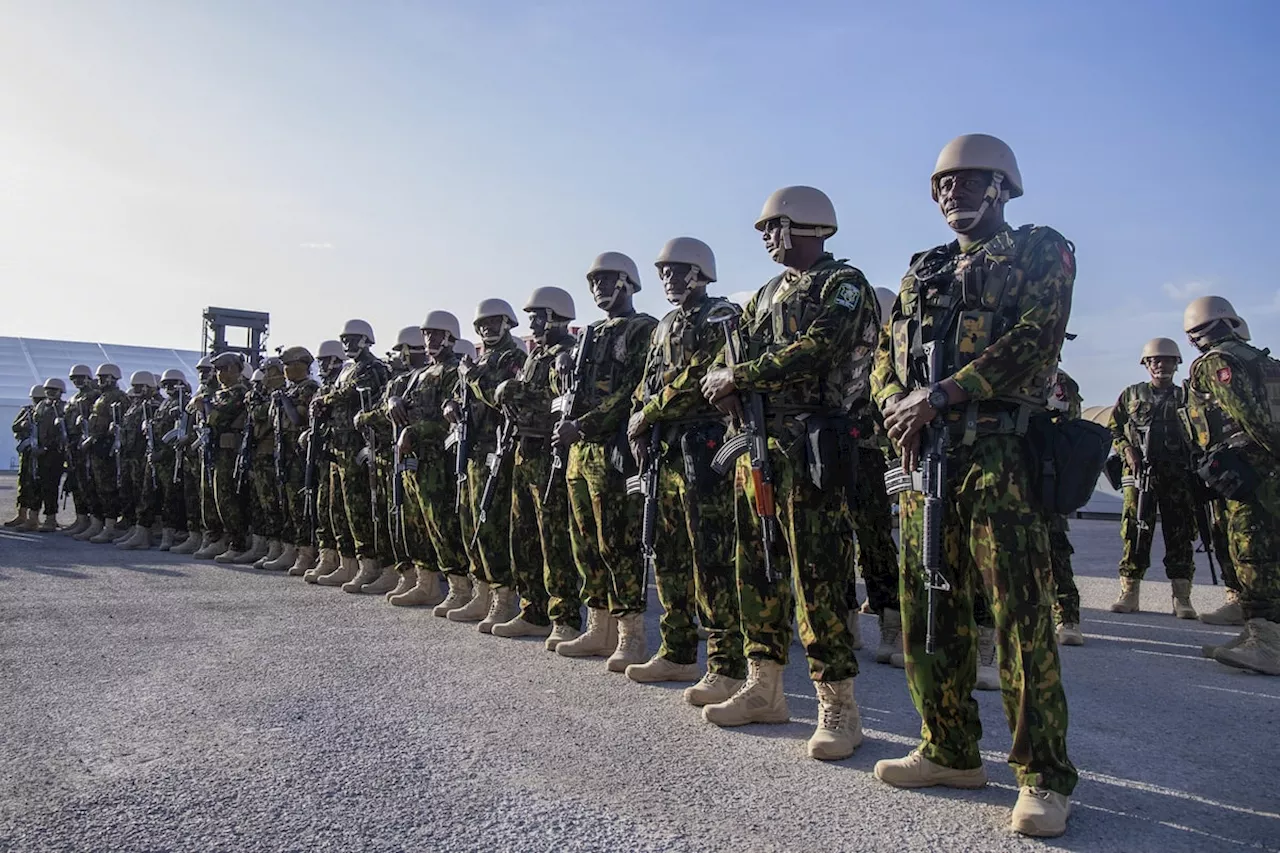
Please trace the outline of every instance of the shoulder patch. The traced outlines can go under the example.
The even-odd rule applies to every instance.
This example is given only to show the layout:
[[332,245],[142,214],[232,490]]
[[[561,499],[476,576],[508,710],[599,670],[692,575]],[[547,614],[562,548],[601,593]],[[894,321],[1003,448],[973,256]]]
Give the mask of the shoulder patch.
[[1225,366],[1220,368],[1216,372],[1216,377],[1218,381],[1224,384],[1230,384],[1232,377],[1232,371],[1230,366]]
[[852,311],[857,309],[861,301],[861,289],[855,280],[842,282],[834,298],[835,304]]
[[1072,254],[1064,243],[1060,243],[1058,247],[1063,268],[1067,275],[1074,276],[1075,272],[1075,262]]

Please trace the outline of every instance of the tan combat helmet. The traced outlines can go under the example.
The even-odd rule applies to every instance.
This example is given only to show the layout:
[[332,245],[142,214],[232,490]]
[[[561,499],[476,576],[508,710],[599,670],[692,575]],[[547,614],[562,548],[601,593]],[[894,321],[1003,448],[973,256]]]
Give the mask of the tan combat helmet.
[[509,320],[512,328],[519,326],[517,317],[513,308],[507,301],[497,298],[490,298],[481,301],[477,306],[474,319],[475,323],[487,318],[497,316],[504,316]]
[[898,295],[887,287],[876,286],[875,291],[880,310],[881,324],[887,324],[890,320],[893,306],[897,300]]
[[[700,272],[705,279],[712,282],[717,280],[714,254],[709,245],[698,239],[690,237],[677,237],[670,240],[664,245],[655,261],[655,268],[665,263],[682,263],[691,265],[696,273]],[[696,277],[689,283],[691,287],[700,283]]]
[[46,398],[44,385],[34,385],[30,387],[29,396],[35,403]]
[[89,366],[82,364],[76,364],[69,370],[68,378],[73,379],[80,378],[89,379],[93,379],[93,374]]
[[424,332],[434,330],[444,331],[452,337],[455,341],[460,338],[460,325],[457,317],[450,312],[441,310],[432,310],[427,316],[419,328]]
[[416,326],[403,327],[398,333],[395,348],[406,347],[413,349],[421,349],[425,348],[425,340],[423,332],[421,328]]
[[66,389],[65,383],[62,379],[55,377],[51,377],[46,380],[42,388],[47,391],[52,390],[60,393],[65,393]]
[[163,372],[161,380],[162,384],[170,382],[178,382],[186,384],[186,379],[185,375],[181,370],[174,368],[170,368]]
[[1202,327],[1219,320],[1226,320],[1234,328],[1238,328],[1241,320],[1231,303],[1227,299],[1217,296],[1204,296],[1193,300],[1184,311],[1184,331],[1189,334]]
[[130,386],[142,386],[154,390],[157,386],[155,377],[152,372],[143,370],[133,372],[129,381]]
[[340,342],[336,340],[324,340],[320,345],[316,356],[318,359],[333,358],[344,360],[346,359],[346,353]]
[[596,256],[586,274],[588,281],[594,273],[603,271],[623,274],[629,283],[629,288],[631,293],[639,292],[642,288],[638,268],[634,261],[624,253],[609,251]]
[[98,366],[95,372],[96,377],[100,379],[106,376],[118,381],[122,378],[122,371],[115,363],[103,363]]
[[372,328],[368,322],[361,319],[351,319],[346,322],[340,335],[340,337],[351,335],[362,335],[370,346],[374,345],[376,342]]
[[474,361],[478,356],[476,345],[467,339],[459,338],[454,341],[453,351],[459,355]]
[[950,141],[939,154],[931,178],[931,188],[933,200],[938,201],[937,180],[943,175],[957,171],[970,170],[990,171],[999,176],[999,191],[1009,199],[1020,197],[1023,193],[1023,184],[1015,156],[1010,146],[996,137],[984,134],[964,134]]
[[547,310],[565,320],[572,320],[576,318],[574,301],[568,292],[558,287],[550,286],[543,286],[535,289],[524,306],[524,311]]
[[1169,338],[1157,337],[1147,342],[1143,348],[1140,359],[1140,364],[1144,364],[1149,357],[1175,357],[1179,363],[1183,362],[1180,351],[1175,341]]

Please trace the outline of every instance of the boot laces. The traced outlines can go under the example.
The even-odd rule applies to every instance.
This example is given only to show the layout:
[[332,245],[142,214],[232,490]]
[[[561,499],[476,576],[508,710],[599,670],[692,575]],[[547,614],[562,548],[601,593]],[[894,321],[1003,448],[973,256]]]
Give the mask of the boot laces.
[[980,666],[987,667],[994,666],[996,652],[994,632],[990,632],[980,629],[979,644],[979,660]]
[[822,697],[819,702],[818,729],[838,730],[843,728],[846,712],[844,704],[834,701],[834,697]]

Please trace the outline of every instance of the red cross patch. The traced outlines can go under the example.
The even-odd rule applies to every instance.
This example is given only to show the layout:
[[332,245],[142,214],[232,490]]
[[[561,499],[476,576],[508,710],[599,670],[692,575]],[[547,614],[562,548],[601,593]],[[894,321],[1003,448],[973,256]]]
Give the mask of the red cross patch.
[[1071,253],[1065,245],[1060,245],[1059,248],[1062,265],[1065,272],[1069,275],[1074,275],[1075,270],[1074,259]]
[[1216,377],[1218,381],[1225,384],[1231,383],[1232,373],[1230,366],[1225,366],[1216,370]]

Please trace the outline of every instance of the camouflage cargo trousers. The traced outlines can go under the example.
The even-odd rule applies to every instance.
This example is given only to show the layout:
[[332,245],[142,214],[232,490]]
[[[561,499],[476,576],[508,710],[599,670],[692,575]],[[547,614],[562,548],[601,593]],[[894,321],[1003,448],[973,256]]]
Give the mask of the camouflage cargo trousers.
[[397,512],[393,498],[389,506],[389,522],[392,534],[391,543],[396,565],[411,564],[418,569],[428,571],[440,571],[440,558],[428,534],[425,509],[417,482],[416,459],[413,459],[410,468],[399,474],[403,497],[401,508]]
[[58,450],[50,449],[39,456],[36,465],[37,505],[41,507],[46,515],[56,515],[58,508],[59,492],[65,465],[65,455]]
[[436,562],[428,567],[449,574],[466,575],[471,570],[462,538],[462,530],[459,515],[455,508],[457,488],[452,459],[438,456],[425,461],[420,460],[414,476],[408,478],[407,486],[408,498],[423,521],[428,544],[427,555]]
[[201,471],[198,455],[184,452],[182,474],[182,495],[184,504],[185,528],[192,533],[204,531],[203,525],[201,499]]
[[23,509],[38,510],[40,502],[38,479],[38,463],[34,451],[27,451],[20,454],[19,461],[16,501],[16,506]]
[[925,654],[927,593],[921,561],[923,495],[907,491],[900,496],[902,621],[908,688],[922,720],[920,753],[946,768],[967,769],[981,767],[979,744],[982,732],[977,703],[972,696],[976,681],[977,651],[973,601],[984,588],[996,631],[997,656],[1005,714],[1014,740],[1008,759],[1020,785],[1043,787],[1069,796],[1078,778],[1065,750],[1068,715],[1054,631],[1052,574],[1047,531],[1042,513],[1030,504],[1031,486],[1022,440],[1016,436],[980,436],[972,446],[955,448],[948,456],[949,492],[943,524],[942,558],[952,591],[937,595],[934,655]]
[[1239,591],[1240,602],[1245,620],[1257,618],[1280,623],[1280,465],[1267,468],[1258,467],[1260,482],[1253,495],[1244,501],[1225,500],[1227,535],[1230,557]]
[[495,449],[492,443],[474,445],[467,463],[467,480],[463,488],[460,517],[462,537],[469,563],[475,573],[475,577],[499,588],[512,586],[514,582],[512,573],[509,522],[511,510],[511,474],[514,461],[510,455],[504,461],[495,486],[493,501],[483,524],[479,523],[480,505],[489,473],[486,456]]
[[103,518],[113,520],[119,518],[121,512],[120,493],[116,477],[116,459],[107,452],[100,452],[95,449],[90,455],[90,463],[94,487],[100,499]]
[[898,555],[892,532],[893,522],[891,503],[885,488],[886,461],[882,451],[860,446],[858,453],[857,474],[854,491],[854,501],[849,510],[853,534],[846,557],[849,567],[849,587],[848,604],[851,609],[857,607],[855,565],[863,577],[871,610],[878,615],[885,609],[898,609]]
[[[335,511],[332,499],[336,466],[328,454],[322,454],[320,459],[316,462],[316,540],[318,548],[338,550],[342,554],[354,555],[354,545],[350,538],[350,531],[343,514],[341,525],[335,525],[333,517]],[[342,538],[340,542],[338,531],[342,531]]]
[[305,488],[306,458],[294,449],[291,453],[286,445],[282,461],[284,476],[281,490],[283,499],[280,510],[280,537],[282,542],[300,547],[311,545],[310,522],[307,516]]
[[67,461],[69,472],[74,467],[74,475],[72,493],[76,515],[101,516],[101,507],[95,490],[92,476],[89,466],[87,452],[79,447],[79,437],[72,436],[73,449]]
[[543,498],[550,470],[550,445],[548,440],[525,439],[518,444],[515,459],[510,525],[510,546],[514,579],[521,598],[521,612],[526,621],[539,625],[553,623],[581,629],[581,580],[573,556],[570,534],[568,501],[563,489],[554,489],[549,500],[544,503]]
[[646,578],[640,552],[642,502],[639,497],[626,495],[626,478],[610,466],[604,444],[580,441],[569,449],[565,478],[570,516],[570,541],[575,563],[582,581],[582,599],[587,608],[608,608],[615,617],[644,612],[647,606]]
[[[356,453],[341,451],[334,453],[331,466],[330,487],[330,521],[339,553],[344,556],[376,558],[389,552],[389,544],[379,542],[375,539],[374,510],[368,468],[356,460]],[[385,536],[385,522],[380,522],[378,532]]]
[[244,507],[245,498],[236,481],[234,472],[237,450],[228,448],[220,448],[214,451],[213,496],[216,513],[220,526],[220,532],[228,537],[231,550],[242,553],[248,546],[248,530]]
[[848,558],[848,519],[844,487],[821,490],[812,484],[807,465],[783,452],[773,436],[768,441],[774,479],[777,539],[771,559],[778,580],[772,583],[766,578],[760,519],[755,510],[756,491],[747,453],[738,459],[734,481],[735,561],[746,656],[751,659],[769,659],[786,665],[792,636],[793,611],[813,681],[843,681],[859,674],[847,622],[851,564]]
[[1055,593],[1054,610],[1055,622],[1080,625],[1080,595],[1075,582],[1071,559],[1074,549],[1069,540],[1069,524],[1066,515],[1049,515],[1046,520],[1051,561],[1051,568]]
[[186,508],[183,471],[179,471],[178,482],[174,483],[174,464],[176,456],[172,450],[167,448],[157,452],[156,459],[157,484],[159,489],[159,498],[158,503],[161,522],[164,527],[179,530],[187,529]]
[[1209,507],[1211,526],[1211,542],[1213,550],[1213,556],[1218,565],[1223,585],[1237,593],[1241,591],[1240,583],[1230,553],[1230,545],[1228,531],[1227,500],[1214,496]]
[[746,678],[746,662],[734,562],[735,540],[733,489],[728,478],[715,479],[712,471],[703,472],[705,479],[691,488],[685,477],[684,461],[676,444],[675,451],[664,454],[659,475],[659,518],[655,540],[656,583],[659,600],[664,608],[660,623],[661,644],[658,655],[680,665],[697,663],[699,621],[707,631],[707,671],[738,679]]
[[286,500],[280,479],[276,474],[273,453],[254,453],[246,483],[248,523],[251,533],[271,539],[280,539],[283,529],[283,502]]
[[197,455],[200,477],[200,494],[201,516],[204,530],[214,538],[219,538],[226,532],[219,512],[216,496],[216,473],[218,450],[212,448],[207,452],[208,458],[202,453]]
[[1118,574],[1124,578],[1142,580],[1150,564],[1150,555],[1158,506],[1165,551],[1164,564],[1167,578],[1192,580],[1194,572],[1192,541],[1195,537],[1194,506],[1188,469],[1175,465],[1156,465],[1153,478],[1153,491],[1146,502],[1144,522],[1149,529],[1139,529],[1137,513],[1138,491],[1132,487],[1124,487],[1121,527],[1123,547]]
[[154,522],[154,514],[150,511],[154,501],[155,491],[149,480],[149,470],[142,455],[132,452],[122,451],[121,476],[119,491],[121,512],[120,525],[133,527],[136,523],[149,528]]

